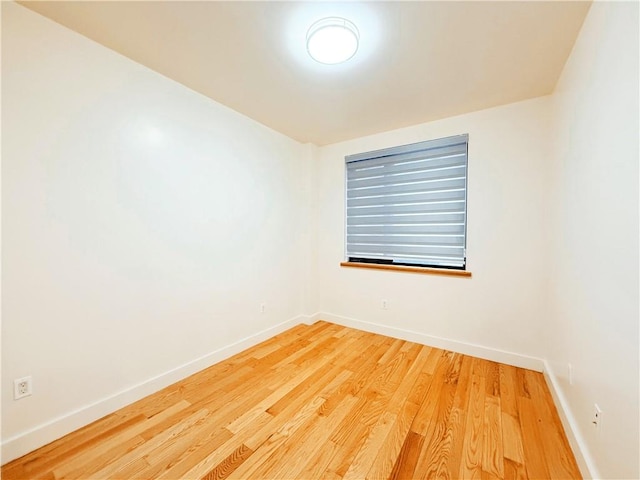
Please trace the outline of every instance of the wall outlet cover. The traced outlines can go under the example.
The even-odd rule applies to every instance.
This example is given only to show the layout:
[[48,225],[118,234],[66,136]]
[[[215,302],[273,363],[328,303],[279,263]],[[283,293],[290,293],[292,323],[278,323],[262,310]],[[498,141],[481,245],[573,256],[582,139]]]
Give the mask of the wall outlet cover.
[[32,395],[32,377],[30,376],[19,378],[14,380],[14,400],[16,400]]

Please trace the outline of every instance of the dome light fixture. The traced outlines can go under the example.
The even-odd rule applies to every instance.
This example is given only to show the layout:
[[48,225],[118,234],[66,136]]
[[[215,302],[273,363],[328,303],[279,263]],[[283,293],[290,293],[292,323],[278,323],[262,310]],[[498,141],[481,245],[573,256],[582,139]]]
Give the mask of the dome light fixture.
[[353,57],[358,50],[359,40],[359,33],[357,28],[351,21],[338,17],[328,17],[320,20],[311,25],[307,33],[307,50],[310,56],[319,63],[328,64],[338,64],[346,61]]

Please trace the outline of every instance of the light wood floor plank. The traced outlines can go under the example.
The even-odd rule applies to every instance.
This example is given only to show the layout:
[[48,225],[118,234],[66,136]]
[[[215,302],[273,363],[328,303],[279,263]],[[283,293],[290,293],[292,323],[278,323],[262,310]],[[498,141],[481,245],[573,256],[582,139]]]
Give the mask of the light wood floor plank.
[[581,478],[543,375],[539,373],[320,321],[288,330],[120,410],[2,467],[2,479],[105,479],[210,480],[233,479],[370,479],[404,480],[421,478],[470,479],[494,479]]
[[[330,435],[351,410],[356,402],[356,398],[352,397],[346,399],[328,416],[317,415],[308,422],[308,428],[302,429],[288,439],[277,457],[272,457],[271,466],[258,472],[258,478],[302,478],[300,472],[305,468],[308,459],[312,457],[328,442]],[[280,455],[288,458],[288,462],[282,462]]]
[[[191,434],[190,428],[206,417],[209,412],[206,410],[201,410],[186,418],[167,430],[138,446],[124,455],[119,456],[111,461],[108,465],[97,471],[91,472],[91,476],[95,478],[131,478],[137,470],[129,471],[129,467],[140,459],[145,459],[149,453],[163,444],[168,441],[172,441],[182,436]],[[56,476],[60,476],[56,471]]]
[[309,424],[317,415],[317,411],[325,401],[324,397],[316,396],[311,401],[304,405],[300,411],[292,418],[266,439],[262,444],[258,445],[254,448],[254,454],[241,465],[237,470],[233,472],[229,478],[243,479],[244,478],[261,478],[255,473],[265,467],[270,458],[278,458],[280,449],[287,441],[292,436],[300,429],[306,430]]
[[529,478],[534,479],[551,478],[544,450],[544,440],[539,429],[537,414],[536,414],[534,402],[531,398],[522,397],[518,398],[520,423],[522,432],[526,471]]
[[225,479],[243,463],[248,458],[252,455],[253,451],[243,444],[242,444],[211,471],[204,476],[201,480],[221,480]]
[[453,440],[452,431],[450,427],[450,419],[455,399],[458,381],[461,370],[463,356],[458,354],[447,354],[442,357],[446,369],[444,373],[444,382],[440,390],[434,413],[425,433],[425,447],[421,453],[415,473],[417,478],[431,478],[435,477],[444,478],[448,476],[447,466],[452,452]]
[[503,439],[502,418],[500,406],[500,399],[492,395],[485,395],[484,429],[483,444],[482,470],[498,478],[504,478],[504,456]]
[[[323,478],[329,476],[338,476],[341,478],[346,473],[355,457],[368,435],[370,427],[357,421],[357,416],[355,421],[349,418],[343,421],[343,425],[350,425],[351,428],[342,430],[339,436],[334,435],[336,445],[338,446],[337,450],[324,473]],[[353,408],[357,411],[357,406]]]
[[367,479],[372,480],[383,478],[389,478],[393,469],[396,460],[401,450],[410,427],[418,409],[418,405],[410,402],[404,402],[398,412],[394,423],[390,431],[384,440],[373,460],[366,476]]
[[167,417],[171,417],[175,413],[185,410],[190,404],[183,400],[143,422],[135,424],[117,435],[96,445],[90,449],[83,450],[72,456],[57,466],[53,470],[56,478],[72,478],[90,474],[123,458],[128,452],[145,443],[145,439],[139,435],[147,429],[152,428],[156,424],[161,422]]
[[472,365],[472,357],[464,356],[462,360],[460,372],[455,393],[453,405],[447,426],[448,434],[451,439],[451,445],[446,472],[459,472],[463,457],[462,455],[464,443],[467,412],[469,403]]
[[326,478],[325,473],[331,461],[337,453],[340,447],[329,440],[322,445],[322,448],[317,449],[314,455],[311,456],[299,473],[299,478],[309,480],[318,480]]
[[570,478],[578,473],[578,468],[573,455],[566,455],[570,448],[558,415],[555,407],[552,402],[550,393],[545,382],[542,374],[537,372],[528,371],[527,376],[534,392],[534,404],[539,421],[540,432],[544,440],[543,448],[547,462],[551,477],[558,478]]
[[412,423],[411,430],[423,436],[428,436],[428,429],[440,398],[441,390],[445,384],[447,371],[449,367],[448,363],[451,357],[444,354],[441,350],[439,353],[439,361],[434,373],[430,380],[429,387],[425,391],[424,397],[419,399],[417,403],[420,407]]
[[392,471],[389,477],[390,480],[397,480],[414,478],[415,467],[416,467],[424,442],[424,436],[416,433],[409,429],[405,438],[401,449],[396,460]]
[[504,478],[506,480],[528,480],[527,472],[523,464],[513,461],[505,457],[504,462],[505,475]]
[[516,367],[502,364],[499,365],[500,387],[501,411],[518,420],[517,397],[517,376]]
[[[373,462],[377,457],[382,445],[396,423],[397,415],[388,412],[384,412],[370,430],[368,435],[355,457],[348,470],[342,477],[346,480],[353,480],[364,479],[370,469]],[[416,415],[414,410],[413,415]]]
[[458,478],[473,479],[477,479],[481,478],[482,466],[482,459],[484,411],[485,382],[484,377],[472,374],[471,379],[470,395],[466,420],[466,424],[462,457]]
[[508,413],[503,411],[501,415],[502,419],[502,430],[504,450],[504,458],[520,464],[524,464],[524,454],[522,444],[522,436],[520,426],[517,419]]

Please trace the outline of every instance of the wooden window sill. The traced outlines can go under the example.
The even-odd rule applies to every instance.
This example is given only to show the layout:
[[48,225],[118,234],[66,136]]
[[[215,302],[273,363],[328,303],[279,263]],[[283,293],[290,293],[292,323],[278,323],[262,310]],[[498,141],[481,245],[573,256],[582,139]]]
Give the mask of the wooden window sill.
[[425,274],[465,277],[471,277],[472,273],[464,270],[444,269],[425,267],[417,267],[369,263],[349,262],[341,262],[340,267],[349,267],[370,269],[385,270]]

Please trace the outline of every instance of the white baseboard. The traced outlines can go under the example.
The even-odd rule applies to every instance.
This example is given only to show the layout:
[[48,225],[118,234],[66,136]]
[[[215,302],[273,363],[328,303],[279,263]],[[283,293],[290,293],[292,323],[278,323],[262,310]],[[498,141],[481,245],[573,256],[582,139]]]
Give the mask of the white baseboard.
[[297,317],[298,323],[303,323],[307,325],[310,325],[316,321],[318,320],[316,319],[315,318],[315,314],[313,315],[300,315]]
[[138,384],[75,410],[67,413],[3,441],[1,447],[2,455],[1,464],[4,464],[51,442],[63,436],[159,390],[261,342],[286,330],[300,323],[310,323],[310,316],[298,316],[235,342],[147,380]]
[[430,346],[507,364],[540,372],[544,371],[544,363],[542,359],[474,344],[443,338],[409,330],[364,321],[325,312],[319,312],[311,316],[311,321],[324,320],[341,325],[373,333],[389,336]]
[[578,429],[576,420],[558,382],[558,378],[548,362],[544,360],[544,374],[569,442],[575,456],[582,475],[586,479],[598,479],[602,478],[586,446],[586,444]]

